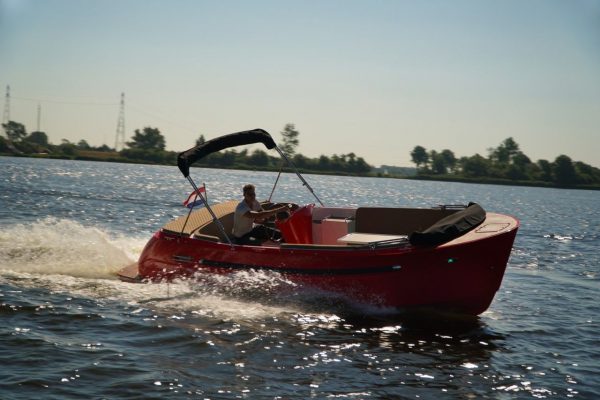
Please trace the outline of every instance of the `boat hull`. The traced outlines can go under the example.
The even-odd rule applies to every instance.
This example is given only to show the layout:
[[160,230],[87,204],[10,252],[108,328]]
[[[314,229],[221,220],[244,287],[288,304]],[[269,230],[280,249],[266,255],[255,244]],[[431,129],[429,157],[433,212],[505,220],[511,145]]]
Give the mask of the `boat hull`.
[[[475,202],[465,206],[443,205],[429,209],[402,207],[325,207],[308,183],[267,132],[260,128],[217,137],[178,154],[177,162],[179,169],[194,189],[194,195],[205,207],[170,221],[150,239],[139,259],[136,269],[126,268],[119,273],[123,280],[143,280],[156,281],[215,274],[224,274],[239,270],[268,270],[282,274],[292,282],[340,294],[358,302],[385,307],[431,306],[476,315],[487,309],[501,283],[519,224],[515,218],[500,214],[488,213]],[[274,224],[281,234],[284,244],[264,243],[253,245],[233,245],[229,236],[234,230],[235,214],[239,201],[229,201],[211,205],[190,177],[190,165],[208,155],[224,149],[261,142],[268,149],[275,149],[293,170],[320,206],[311,203],[301,206],[288,202],[276,204],[266,201],[261,204],[264,213],[246,213],[253,221]],[[273,188],[273,193],[279,179],[279,174]]]
[[295,283],[343,295],[357,302],[384,307],[404,308],[418,306],[428,306],[477,316],[488,308],[501,284],[518,226],[516,222],[511,228],[477,236],[477,231],[471,232],[464,237],[437,247],[420,247],[407,244],[387,247],[295,246],[234,246],[224,243],[197,239],[162,230],[156,232],[143,251],[138,262],[139,278],[152,281],[168,280],[205,274],[224,274],[247,269],[276,271]]

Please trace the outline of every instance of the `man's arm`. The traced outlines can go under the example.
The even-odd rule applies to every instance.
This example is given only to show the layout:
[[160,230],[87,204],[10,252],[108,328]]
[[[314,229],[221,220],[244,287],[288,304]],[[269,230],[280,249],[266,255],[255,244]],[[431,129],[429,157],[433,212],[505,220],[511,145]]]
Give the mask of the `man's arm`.
[[266,219],[272,216],[277,214],[278,212],[285,211],[289,209],[287,205],[282,206],[274,209],[257,211],[250,210],[248,211],[244,214],[245,217],[250,218],[256,221],[257,220]]

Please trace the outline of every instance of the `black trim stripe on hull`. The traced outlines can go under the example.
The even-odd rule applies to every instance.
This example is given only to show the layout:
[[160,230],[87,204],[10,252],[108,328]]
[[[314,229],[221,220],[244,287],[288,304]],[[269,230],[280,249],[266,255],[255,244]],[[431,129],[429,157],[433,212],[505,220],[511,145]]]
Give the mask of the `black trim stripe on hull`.
[[402,267],[398,265],[380,267],[358,268],[351,268],[337,269],[327,268],[309,269],[293,268],[266,266],[215,261],[211,260],[202,259],[197,263],[202,266],[235,270],[245,270],[250,269],[268,271],[273,271],[285,274],[310,275],[357,275],[383,273],[399,271]]

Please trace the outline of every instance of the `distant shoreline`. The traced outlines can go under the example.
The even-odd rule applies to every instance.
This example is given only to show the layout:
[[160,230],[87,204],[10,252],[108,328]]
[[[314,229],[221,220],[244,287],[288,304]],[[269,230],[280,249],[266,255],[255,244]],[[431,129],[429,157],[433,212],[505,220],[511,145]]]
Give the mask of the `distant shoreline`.
[[[309,170],[298,168],[301,173],[318,175],[347,176],[382,178],[416,180],[429,181],[448,182],[510,186],[537,187],[559,189],[592,190],[600,190],[600,185],[582,185],[560,186],[545,182],[522,181],[492,178],[471,178],[451,176],[431,175],[418,175],[410,176],[378,173],[358,174]],[[110,153],[105,157],[96,157],[88,155],[73,155],[23,154],[12,154],[0,153],[3,157],[50,159],[80,161],[110,162],[130,164],[176,166],[176,163],[154,163],[120,157]],[[229,170],[259,171],[270,172],[279,172],[278,168],[269,167],[265,168],[257,168],[256,166],[238,165],[240,164],[229,167],[217,166],[213,167],[209,166],[197,166],[200,168],[211,168]],[[294,172],[289,168],[283,168],[282,172]]]
[[417,180],[430,181],[451,182],[463,183],[484,184],[507,186],[537,187],[559,189],[591,190],[600,190],[600,185],[583,185],[561,186],[556,185],[546,182],[522,181],[493,178],[488,178],[478,179],[461,177],[441,176],[418,175],[411,177],[403,177],[403,179]]

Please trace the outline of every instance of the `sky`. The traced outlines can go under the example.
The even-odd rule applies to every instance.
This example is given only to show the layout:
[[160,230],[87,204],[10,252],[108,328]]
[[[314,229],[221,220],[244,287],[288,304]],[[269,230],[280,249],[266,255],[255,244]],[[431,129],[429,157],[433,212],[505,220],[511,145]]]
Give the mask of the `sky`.
[[298,151],[308,157],[354,153],[373,165],[414,166],[409,153],[417,144],[429,150],[452,150],[457,157],[483,155],[511,136],[532,160],[544,159],[552,161],[561,154],[600,168],[600,0],[413,0],[288,0],[216,1],[192,0],[0,0],[0,89],[3,112],[6,108],[6,86],[10,86],[9,117],[32,131],[39,129],[47,134],[52,143],[87,141],[91,146],[115,145],[121,93],[125,93],[125,135],[128,142],[136,130],[154,126],[165,136],[167,150],[182,151],[192,147],[201,133],[207,139],[233,132],[257,128],[268,130],[277,142],[286,123],[292,123],[300,133]]

